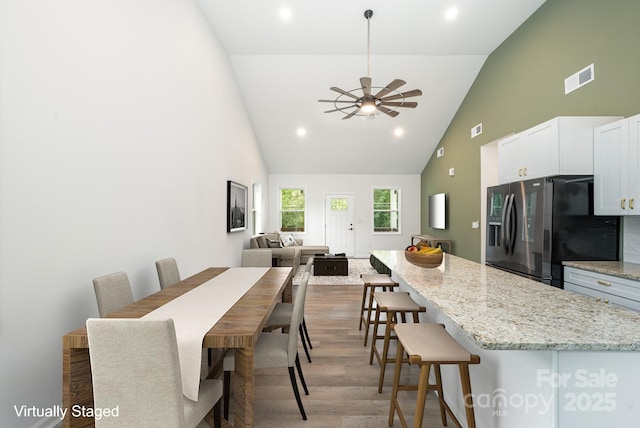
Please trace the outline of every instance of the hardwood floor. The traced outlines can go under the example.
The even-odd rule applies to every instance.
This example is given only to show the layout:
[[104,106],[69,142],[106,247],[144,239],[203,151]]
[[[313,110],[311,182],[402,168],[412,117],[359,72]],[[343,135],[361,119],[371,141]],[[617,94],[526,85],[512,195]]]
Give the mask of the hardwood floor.
[[[299,350],[304,375],[311,395],[301,397],[309,420],[302,420],[295,401],[286,369],[261,369],[256,372],[255,428],[266,428],[387,427],[394,365],[387,366],[383,393],[378,393],[379,368],[375,360],[373,365],[368,365],[370,349],[363,346],[364,332],[358,330],[360,304],[362,295],[362,288],[358,286],[335,286],[309,285],[307,293],[305,316],[313,347],[311,351],[312,363],[308,363],[301,344]],[[433,393],[429,393],[423,427],[442,427],[436,398]],[[401,406],[410,427],[413,423],[413,414],[415,407],[415,392],[400,392]],[[404,381],[417,379],[417,370],[413,367],[403,366]],[[393,427],[401,427],[400,422],[396,414]],[[225,427],[232,426],[224,422]]]

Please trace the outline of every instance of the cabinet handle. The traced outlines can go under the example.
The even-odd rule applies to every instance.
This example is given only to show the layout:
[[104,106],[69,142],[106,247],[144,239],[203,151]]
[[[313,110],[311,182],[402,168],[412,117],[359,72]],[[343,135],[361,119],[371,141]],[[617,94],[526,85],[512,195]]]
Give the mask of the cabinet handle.
[[523,171],[521,167],[518,171],[519,176],[522,176],[523,175],[522,172]]
[[600,296],[599,298],[594,299],[596,300],[596,302],[600,302],[601,300]]
[[606,286],[608,287],[612,285],[611,283],[606,281],[598,280],[597,283],[601,285]]
[[621,209],[623,209],[623,211],[626,207],[626,199],[622,198],[624,199],[621,199]]
[[524,171],[524,176],[527,176],[527,169],[525,166]]
[[634,209],[634,198],[630,198],[629,201],[629,207],[630,209]]
[[608,304],[609,302],[608,298],[607,300],[606,298],[604,301],[605,304]]

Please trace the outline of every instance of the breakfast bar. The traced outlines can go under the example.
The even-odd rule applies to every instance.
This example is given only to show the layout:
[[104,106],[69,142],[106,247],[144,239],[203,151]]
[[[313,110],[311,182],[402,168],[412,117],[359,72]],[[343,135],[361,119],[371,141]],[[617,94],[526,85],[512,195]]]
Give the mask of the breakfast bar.
[[[444,256],[442,264],[435,268],[422,268],[407,262],[403,251],[373,251],[372,255],[391,270],[393,279],[417,302],[427,308],[420,321],[443,323],[451,335],[471,352],[481,355],[481,364],[471,368],[472,391],[478,427],[573,427],[630,426],[640,419],[640,398],[636,388],[640,383],[640,313],[608,305],[599,304],[592,299],[448,254]],[[459,382],[456,371],[443,374],[445,398],[458,415],[464,414],[463,402],[459,395]]]

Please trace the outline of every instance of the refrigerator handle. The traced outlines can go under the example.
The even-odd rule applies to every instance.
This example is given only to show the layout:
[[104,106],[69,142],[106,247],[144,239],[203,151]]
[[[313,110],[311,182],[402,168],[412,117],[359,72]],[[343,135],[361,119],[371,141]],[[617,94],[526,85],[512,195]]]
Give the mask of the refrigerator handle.
[[508,255],[508,248],[507,223],[506,225],[507,219],[507,215],[510,195],[507,195],[505,199],[504,204],[502,208],[502,213],[500,233],[500,241],[504,249],[505,255]]
[[511,216],[512,208],[513,194],[506,195],[507,196],[503,214],[503,235],[504,239],[503,241],[505,254],[509,255],[511,251],[510,245],[511,241],[511,234],[512,226],[511,228],[512,220],[512,214]]
[[514,202],[515,196],[513,193],[511,196],[510,217],[511,217],[510,225],[510,229],[509,233],[510,245],[509,245],[511,254],[512,256],[514,251],[515,245],[517,232],[517,217],[516,206]]

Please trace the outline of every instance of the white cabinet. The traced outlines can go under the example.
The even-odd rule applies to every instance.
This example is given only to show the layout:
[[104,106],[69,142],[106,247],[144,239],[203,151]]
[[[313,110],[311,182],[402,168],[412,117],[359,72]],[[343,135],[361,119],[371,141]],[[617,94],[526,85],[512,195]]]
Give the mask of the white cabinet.
[[522,176],[523,172],[522,167],[517,168],[524,163],[522,156],[523,151],[521,137],[518,133],[503,140],[498,143],[498,175],[500,184],[522,180]]
[[618,277],[566,266],[564,269],[564,289],[567,291],[578,293],[592,298],[599,302],[619,306],[638,311],[640,311],[640,282]]
[[640,115],[631,117],[598,127],[594,131],[594,211],[596,215],[640,215],[640,178],[638,172],[640,166],[639,133],[640,123]]
[[618,119],[617,117],[606,117],[594,116],[566,117],[557,117],[514,135],[506,138],[498,143],[499,182],[504,183],[556,175],[593,175],[593,128]]

